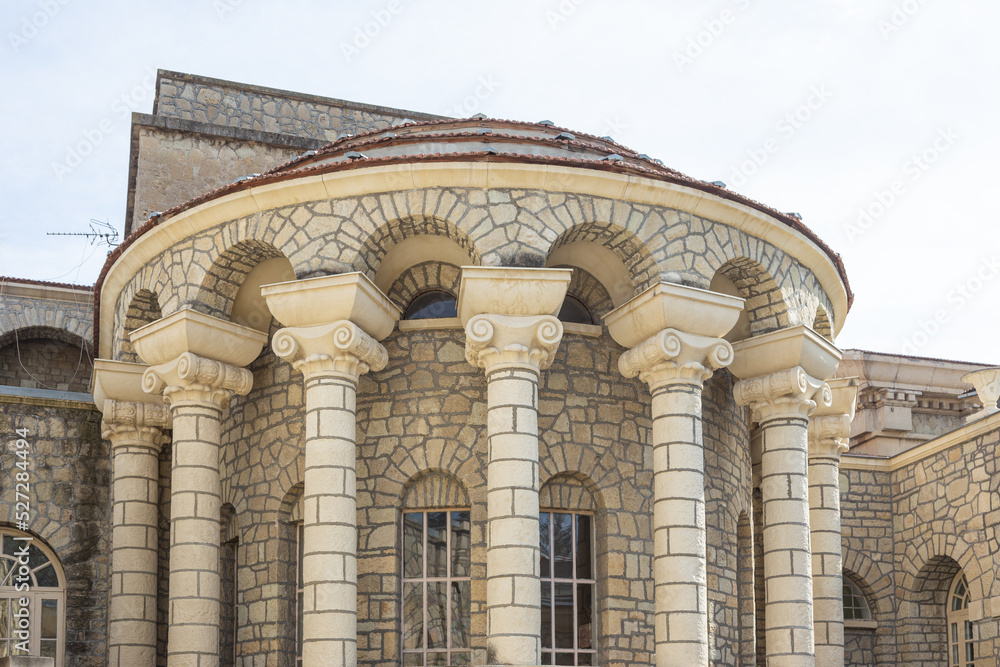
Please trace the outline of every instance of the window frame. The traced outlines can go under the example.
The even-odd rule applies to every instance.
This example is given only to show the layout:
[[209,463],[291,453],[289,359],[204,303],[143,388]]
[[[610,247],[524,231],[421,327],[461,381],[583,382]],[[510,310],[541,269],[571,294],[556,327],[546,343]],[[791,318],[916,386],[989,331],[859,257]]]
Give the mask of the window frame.
[[31,569],[33,574],[51,564],[58,583],[56,587],[33,587],[26,591],[17,591],[14,586],[0,585],[0,600],[12,600],[26,597],[29,601],[28,605],[31,634],[29,638],[29,654],[18,653],[17,655],[39,656],[41,645],[41,623],[42,603],[47,600],[55,600],[57,604],[55,667],[63,667],[65,663],[66,619],[66,576],[60,561],[52,549],[38,537],[6,527],[0,527],[0,559],[17,561],[3,552],[2,546],[4,539],[8,536],[18,540],[30,539],[29,543],[39,550],[48,562]]
[[[573,665],[587,664],[580,662],[579,658],[582,654],[591,656],[589,665],[598,665],[598,605],[596,536],[597,530],[596,514],[591,511],[554,508],[542,508],[539,513],[539,526],[541,527],[542,515],[548,514],[549,540],[549,552],[547,556],[549,563],[548,577],[539,563],[540,583],[541,587],[549,586],[549,600],[555,600],[555,588],[557,584],[571,584],[573,592],[573,649],[558,648],[554,647],[556,630],[555,618],[556,606],[550,603],[550,647],[546,649],[544,636],[541,637],[541,665],[555,665],[558,655],[573,655]],[[572,536],[572,559],[571,564],[572,578],[555,577],[553,551],[553,526],[552,515],[563,514],[571,516]],[[589,585],[591,598],[590,625],[591,648],[583,649],[578,646],[580,633],[577,590],[580,585]],[[588,517],[590,526],[588,539],[590,554],[590,578],[581,578],[577,576],[577,554],[579,524],[577,518],[581,516]],[[541,529],[540,531],[539,556],[541,561]],[[545,654],[549,656],[546,662]]]
[[[452,662],[453,654],[464,654],[468,656],[468,665],[472,665],[471,601],[472,579],[471,537],[472,521],[471,507],[449,507],[438,508],[403,508],[400,513],[399,526],[400,545],[399,556],[399,633],[400,664],[405,666],[407,656],[422,655],[421,665],[427,665],[427,654],[446,654],[449,664],[461,664]],[[444,583],[449,593],[445,617],[446,635],[445,648],[428,648],[427,636],[429,632],[428,599],[427,587],[428,583]],[[427,543],[428,539],[428,514],[444,513],[446,517],[446,554],[447,560],[446,577],[428,577]],[[409,649],[405,646],[406,626],[405,598],[406,584],[421,584],[422,599],[421,648]],[[469,636],[468,647],[453,648],[452,644],[454,627],[451,591],[452,583],[467,582],[469,604],[467,630]],[[407,577],[405,571],[405,535],[406,517],[411,514],[422,515],[421,577]],[[455,576],[453,572],[454,558],[452,513],[464,512],[468,515],[469,541],[467,571],[467,576]]]
[[946,604],[946,627],[947,663],[949,667],[975,667],[976,663],[975,652],[975,628],[969,617],[969,606],[971,598],[967,579],[963,571],[959,571],[953,579],[949,586]]

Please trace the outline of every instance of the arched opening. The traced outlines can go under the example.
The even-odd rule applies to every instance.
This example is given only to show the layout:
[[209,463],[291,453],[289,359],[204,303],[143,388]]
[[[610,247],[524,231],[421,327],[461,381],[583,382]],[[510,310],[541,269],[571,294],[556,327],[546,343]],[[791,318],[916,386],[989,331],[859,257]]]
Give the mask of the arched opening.
[[134,363],[141,362],[129,337],[132,332],[163,317],[157,295],[148,289],[140,289],[133,297],[126,311],[120,346],[117,352],[116,360]]
[[567,294],[564,299],[563,303],[557,317],[561,322],[592,325],[596,323],[594,317],[590,310],[582,299],[571,294]]
[[293,281],[296,277],[290,262],[285,257],[273,257],[260,262],[247,273],[234,298],[230,319],[235,323],[266,333],[270,331],[272,316],[260,289],[264,285]]
[[741,511],[737,523],[737,578],[739,665],[756,665],[755,647],[756,639],[754,577],[754,551],[752,523],[746,511]]
[[969,606],[971,601],[968,584],[964,572],[959,572],[954,578],[949,589],[947,608],[947,624],[949,667],[974,667],[976,656],[973,624],[969,617]]
[[14,330],[0,337],[0,385],[34,389],[80,392],[88,392],[92,365],[89,344],[70,332],[50,327],[38,326]]
[[403,320],[416,320],[446,318],[452,318],[457,317],[457,298],[453,293],[440,289],[430,289],[419,293],[409,302],[404,311]]
[[221,507],[219,568],[220,576],[220,625],[219,629],[220,667],[231,667],[236,664],[237,656],[238,554],[240,540],[238,520],[234,507],[227,503]]
[[[269,311],[259,289],[262,284],[296,279],[286,257],[275,247],[262,241],[251,239],[240,242],[221,253],[208,269],[203,279],[192,307],[207,314],[223,319],[227,319],[265,331],[271,320]],[[236,306],[238,296],[240,305],[237,311]]]
[[819,305],[812,325],[814,331],[833,343],[833,331],[828,312],[822,305]]
[[747,329],[751,335],[758,335],[788,327],[790,323],[788,307],[782,291],[773,277],[760,263],[745,257],[740,257],[728,261],[719,267],[710,284],[711,290],[744,298],[746,319],[740,321],[728,336],[734,338],[730,342],[747,337]]
[[373,282],[388,295],[396,283],[415,268],[426,264],[447,265],[457,267],[477,264],[476,259],[467,247],[450,237],[422,233],[397,241],[386,249],[380,260]]
[[606,226],[593,224],[577,226],[566,232],[553,244],[545,263],[546,267],[566,267],[575,269],[584,269],[599,283],[612,302],[612,308],[623,304],[634,296],[637,288],[637,275],[644,276],[651,271],[654,262],[630,234],[621,229],[616,230]]
[[61,565],[55,555],[43,541],[26,533],[0,527],[0,618],[4,619],[6,631],[0,632],[0,655],[17,655],[49,657],[54,659],[56,667],[65,665],[65,631],[66,591],[65,578]]

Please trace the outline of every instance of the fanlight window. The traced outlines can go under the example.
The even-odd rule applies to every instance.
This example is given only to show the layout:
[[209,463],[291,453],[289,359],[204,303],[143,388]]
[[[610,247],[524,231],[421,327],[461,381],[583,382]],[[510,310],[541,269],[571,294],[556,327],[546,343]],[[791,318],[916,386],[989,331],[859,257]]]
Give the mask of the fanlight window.
[[969,618],[969,611],[970,597],[966,577],[962,572],[954,580],[950,591],[948,609],[949,664],[952,667],[975,667],[975,648],[973,639],[974,631],[973,625]]
[[65,618],[65,589],[62,583],[59,568],[52,555],[35,544],[35,539],[26,534],[3,530],[0,548],[0,657],[23,655],[55,658],[56,667],[64,666]]
[[843,607],[845,620],[871,620],[870,610],[866,600],[862,592],[856,584],[845,575],[843,578]]
[[444,290],[433,289],[422,292],[412,299],[402,315],[404,320],[413,320],[457,317],[457,298],[452,294]]
[[586,304],[580,299],[572,295],[567,294],[564,299],[562,306],[558,315],[558,319],[563,322],[585,324],[595,324],[595,319]]

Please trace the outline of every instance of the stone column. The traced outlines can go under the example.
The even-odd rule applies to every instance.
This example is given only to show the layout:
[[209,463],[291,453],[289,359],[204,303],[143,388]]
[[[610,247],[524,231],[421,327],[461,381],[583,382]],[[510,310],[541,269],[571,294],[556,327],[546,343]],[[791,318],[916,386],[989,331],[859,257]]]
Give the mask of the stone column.
[[252,387],[252,376],[249,371],[187,352],[172,361],[149,368],[142,379],[148,393],[162,393],[171,410],[173,425],[172,451],[168,663],[171,667],[180,666],[212,667],[219,664],[220,575],[219,570],[221,488],[219,465],[222,414],[233,394],[246,395]]
[[487,663],[499,665],[537,665],[540,661],[539,497],[537,391],[540,370],[549,366],[563,334],[562,324],[554,316],[516,316],[481,314],[468,320],[466,327],[466,357],[471,364],[485,370],[487,379],[488,421],[487,554]]
[[819,406],[809,422],[809,490],[813,580],[815,649],[817,666],[844,667],[844,625],[842,591],[842,548],[839,470],[840,455],[846,451],[857,398],[857,379],[830,380],[833,399],[832,406]]
[[108,398],[103,401],[102,437],[112,442],[112,520],[111,587],[109,603],[109,665],[124,667],[156,664],[157,619],[159,451],[165,439],[162,431],[170,426],[170,412],[163,404],[121,401]]
[[306,421],[303,508],[303,666],[352,666],[357,664],[357,627],[356,422],[356,395],[359,376],[371,370],[380,370],[387,365],[387,351],[351,321],[340,321],[326,325],[283,329],[275,334],[272,344],[275,353],[303,374],[305,381]]
[[760,485],[763,505],[764,570],[766,597],[766,650],[769,667],[801,667],[815,665],[808,481],[808,418],[816,406],[817,399],[828,405],[831,399],[829,387],[822,381],[810,376],[799,366],[790,369],[738,382],[733,389],[737,404],[751,406],[754,420],[760,423],[762,444]]
[[705,502],[705,464],[702,431],[702,391],[704,382],[710,378],[714,369],[726,366],[733,360],[733,349],[725,340],[689,334],[667,328],[623,354],[619,360],[619,368],[626,377],[638,376],[649,385],[652,398],[654,495],[653,508],[656,666],[660,667],[709,665]]

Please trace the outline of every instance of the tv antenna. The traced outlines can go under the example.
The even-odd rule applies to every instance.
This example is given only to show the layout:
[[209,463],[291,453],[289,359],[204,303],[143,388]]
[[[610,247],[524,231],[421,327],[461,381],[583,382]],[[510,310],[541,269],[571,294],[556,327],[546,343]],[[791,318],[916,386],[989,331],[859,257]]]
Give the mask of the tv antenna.
[[90,232],[49,232],[45,234],[48,236],[71,236],[84,237],[89,239],[91,245],[98,243],[106,245],[111,249],[119,245],[119,234],[116,228],[107,221],[103,221],[90,219]]

